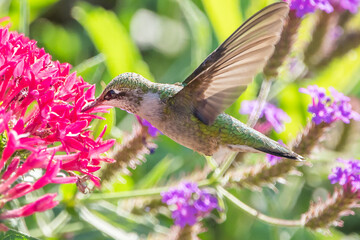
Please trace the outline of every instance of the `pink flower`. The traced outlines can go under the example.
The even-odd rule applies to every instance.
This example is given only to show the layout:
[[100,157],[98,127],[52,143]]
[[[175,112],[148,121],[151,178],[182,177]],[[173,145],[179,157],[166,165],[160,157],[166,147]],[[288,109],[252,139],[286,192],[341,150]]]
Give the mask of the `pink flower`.
[[[12,200],[23,196],[48,184],[57,184],[76,183],[80,177],[66,176],[66,172],[78,171],[81,175],[85,174],[98,186],[100,180],[92,174],[100,168],[101,162],[112,162],[113,160],[103,155],[114,143],[114,140],[102,140],[103,133],[95,140],[90,130],[90,124],[93,119],[100,118],[92,113],[106,112],[106,107],[97,107],[86,113],[82,113],[81,109],[90,101],[94,100],[95,86],[90,85],[74,73],[70,73],[70,64],[51,60],[51,56],[36,46],[36,42],[16,32],[10,32],[7,27],[0,27],[0,141],[5,141],[5,147],[0,150],[0,167],[1,171],[0,188],[0,208]],[[15,210],[3,211],[0,215],[0,219],[25,216],[52,208],[58,203],[54,198],[57,194],[47,194],[32,203]],[[30,174],[33,169],[43,169],[43,175],[32,183],[19,181],[26,174]]]
[[54,207],[60,202],[56,201],[53,200],[56,196],[56,194],[45,194],[45,195],[41,197],[34,202],[17,209],[6,211],[0,214],[0,218],[1,220],[11,218],[15,218],[28,216],[33,214],[37,212],[40,212],[45,211]]

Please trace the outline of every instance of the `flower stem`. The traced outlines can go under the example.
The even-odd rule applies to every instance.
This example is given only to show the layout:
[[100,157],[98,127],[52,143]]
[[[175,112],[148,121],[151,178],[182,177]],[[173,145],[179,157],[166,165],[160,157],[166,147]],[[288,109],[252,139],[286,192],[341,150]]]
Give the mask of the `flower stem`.
[[20,31],[22,34],[23,32],[25,36],[29,36],[29,4],[28,0],[23,0],[21,1],[20,2]]
[[241,201],[221,186],[216,187],[220,193],[221,193],[232,202],[248,214],[257,218],[261,221],[272,225],[282,226],[293,227],[301,227],[302,225],[301,220],[290,220],[275,218],[265,215],[247,205]]
[[88,59],[87,59],[73,68],[71,71],[72,72],[76,72],[79,74],[87,70],[88,69],[93,67],[101,63],[105,62],[106,58],[105,58],[104,54],[101,53],[99,54]]
[[343,56],[353,49],[357,48],[360,44],[360,32],[358,31],[353,31],[346,34],[339,39],[336,44],[338,47],[331,52],[314,66],[314,68],[319,69],[317,70],[323,69],[331,63],[331,61],[335,59]]
[[342,226],[343,222],[340,218],[344,216],[353,215],[354,213],[351,208],[358,208],[358,193],[347,189],[340,188],[336,188],[332,196],[329,196],[327,200],[323,201],[320,200],[318,203],[312,203],[308,211],[302,215],[302,222],[304,226],[313,230],[323,229],[327,229],[331,226]]
[[271,88],[272,80],[270,79],[264,79],[262,83],[260,91],[257,99],[256,104],[254,109],[250,115],[249,119],[247,123],[248,126],[253,127],[255,126],[257,122],[260,117],[261,113],[262,112],[264,107]]
[[312,39],[308,46],[307,47],[304,52],[304,62],[307,66],[311,68],[315,65],[318,60],[319,54],[323,45],[326,40],[327,34],[329,30],[332,26],[331,21],[335,16],[335,14],[329,14],[323,11],[319,12],[317,16],[318,18],[313,31],[312,35]]
[[234,152],[232,152],[227,158],[223,165],[218,169],[216,170],[214,174],[211,178],[211,180],[216,181],[221,177],[224,175],[224,174],[229,168],[233,162],[235,158],[236,153]]
[[[141,197],[153,196],[160,195],[163,191],[168,191],[170,187],[167,186],[163,187],[159,187],[147,189],[134,190],[119,192],[102,194],[104,193],[95,193],[90,196],[90,197],[83,200],[85,202],[89,202],[101,200],[114,200],[130,198]],[[198,186],[201,187],[207,186],[212,184],[212,181],[207,180],[203,180],[203,181],[198,182]]]
[[138,197],[142,197],[158,195],[162,192],[168,190],[168,187],[157,187],[159,188],[144,189],[127,191],[119,192],[108,193],[104,194],[100,193],[96,194],[92,194],[89,198],[83,200],[86,202],[102,200],[113,200],[131,198]]
[[212,170],[215,170],[218,166],[217,162],[215,160],[212,156],[205,156],[206,159],[208,164]]
[[266,79],[272,79],[277,77],[279,68],[284,62],[291,51],[294,42],[297,34],[297,32],[301,22],[301,18],[297,18],[295,10],[291,10],[289,13],[289,17],[287,21],[281,34],[281,37],[278,43],[276,44],[274,53],[268,61],[263,71]]
[[139,165],[145,160],[142,156],[151,152],[147,147],[148,141],[150,141],[151,137],[148,133],[147,127],[135,127],[131,136],[124,139],[123,143],[116,148],[113,153],[112,157],[115,161],[114,163],[108,164],[103,168],[99,176],[102,180],[102,183],[109,182],[111,181],[113,177],[118,175],[119,171],[126,171],[128,167],[135,169]]

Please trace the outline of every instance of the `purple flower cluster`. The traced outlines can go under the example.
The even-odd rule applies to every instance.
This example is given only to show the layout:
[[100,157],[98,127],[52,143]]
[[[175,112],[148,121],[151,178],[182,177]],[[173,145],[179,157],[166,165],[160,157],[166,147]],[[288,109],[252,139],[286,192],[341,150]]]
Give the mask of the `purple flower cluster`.
[[353,111],[350,102],[350,98],[330,87],[329,90],[331,94],[331,97],[327,95],[325,89],[314,85],[312,86],[308,86],[308,88],[300,88],[299,91],[306,94],[310,95],[312,98],[312,103],[308,106],[308,111],[314,114],[313,119],[312,119],[317,125],[323,122],[327,123],[331,123],[335,121],[340,120],[348,124],[351,118],[359,122],[360,116],[357,112]]
[[332,5],[330,4],[328,0],[290,0],[286,1],[290,3],[290,9],[296,11],[296,16],[298,17],[302,17],[306,14],[308,13],[312,13],[319,9],[328,13],[330,13],[335,10],[334,9]]
[[319,9],[320,10],[330,13],[334,11],[334,10],[338,11],[342,12],[340,11],[348,10],[353,13],[356,13],[359,5],[360,4],[360,0],[284,0],[290,3],[290,9],[291,9],[297,12],[296,13],[297,17],[302,17],[308,13],[312,13]]
[[347,10],[354,14],[356,13],[360,4],[360,0],[330,0],[330,3],[333,5],[334,9],[341,12],[342,11]]
[[163,202],[170,206],[175,206],[175,210],[172,211],[172,217],[175,221],[175,224],[183,227],[187,224],[191,226],[195,224],[199,219],[208,215],[215,208],[219,210],[218,202],[217,198],[211,195],[211,194],[204,190],[199,189],[196,183],[182,183],[177,187],[169,190],[169,191],[161,193]]
[[332,169],[332,173],[329,175],[329,179],[332,184],[338,183],[343,186],[346,187],[350,187],[349,191],[350,190],[354,192],[360,190],[360,160],[346,160],[338,159],[338,161],[344,164],[344,168],[338,167],[336,167]]
[[[260,121],[255,127],[255,129],[265,134],[265,133],[269,132],[273,127],[276,132],[282,132],[284,129],[284,123],[290,121],[290,117],[281,109],[276,107],[275,105],[268,103],[266,103],[260,115],[260,119],[261,118],[265,117],[264,121]],[[257,105],[257,100],[252,100],[254,101],[243,101],[241,105],[240,113],[243,114],[251,114],[254,109]]]

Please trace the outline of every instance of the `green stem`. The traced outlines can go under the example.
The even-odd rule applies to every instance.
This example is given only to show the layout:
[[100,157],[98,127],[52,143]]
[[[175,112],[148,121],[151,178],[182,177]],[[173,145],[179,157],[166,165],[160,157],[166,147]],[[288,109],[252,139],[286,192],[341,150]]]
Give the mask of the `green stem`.
[[21,0],[20,3],[20,22],[19,31],[23,33],[24,33],[25,36],[29,36],[29,4],[28,0]]
[[264,79],[262,83],[261,87],[256,103],[255,107],[251,113],[249,119],[247,123],[248,126],[253,127],[255,126],[257,122],[260,117],[261,113],[262,112],[264,107],[271,88],[272,82],[272,80],[270,79]]
[[228,157],[224,163],[220,168],[221,169],[217,169],[214,174],[211,178],[211,182],[215,182],[220,179],[219,178],[223,176],[224,174],[229,168],[233,162],[235,158],[235,152],[232,152]]
[[137,190],[127,191],[111,193],[102,194],[102,193],[97,194],[93,194],[88,198],[83,200],[85,201],[89,201],[108,200],[121,199],[137,197],[144,197],[149,196],[158,195],[162,192],[166,191],[170,188],[166,187],[161,187],[157,188],[145,189]]
[[241,201],[222,187],[218,186],[217,188],[218,192],[222,193],[223,195],[240,208],[248,214],[257,218],[261,221],[270,224],[279,226],[296,227],[301,227],[302,225],[301,220],[289,220],[274,218],[263,214],[247,205]]
[[212,156],[205,156],[205,160],[206,159],[208,164],[212,170],[214,170],[218,168],[218,164],[217,163]]
[[105,58],[104,54],[101,53],[99,54],[88,59],[87,59],[73,68],[71,71],[71,72],[75,72],[75,71],[79,74],[90,68],[91,68],[101,63],[105,62],[106,59]]
[[[85,202],[89,202],[101,200],[114,200],[130,198],[141,197],[154,196],[159,195],[163,192],[168,191],[170,187],[156,187],[158,188],[144,189],[127,191],[102,194],[104,193],[95,193],[90,196],[90,197],[83,200]],[[198,186],[201,187],[207,186],[212,184],[212,181],[207,180],[203,180],[203,181],[198,182]]]

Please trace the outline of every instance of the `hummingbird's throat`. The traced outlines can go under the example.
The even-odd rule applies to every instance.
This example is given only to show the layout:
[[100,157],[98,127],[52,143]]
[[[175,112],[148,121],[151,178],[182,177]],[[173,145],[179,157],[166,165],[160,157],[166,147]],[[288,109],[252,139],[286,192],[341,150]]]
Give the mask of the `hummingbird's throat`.
[[160,96],[158,93],[149,92],[145,94],[144,94],[140,103],[140,105],[136,114],[152,123],[153,122],[158,122],[161,120],[161,116],[164,114],[164,110],[165,104],[161,101]]

